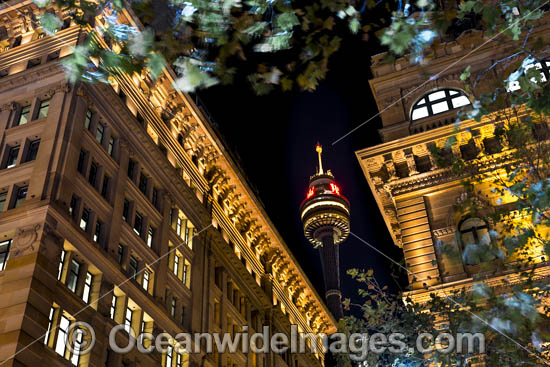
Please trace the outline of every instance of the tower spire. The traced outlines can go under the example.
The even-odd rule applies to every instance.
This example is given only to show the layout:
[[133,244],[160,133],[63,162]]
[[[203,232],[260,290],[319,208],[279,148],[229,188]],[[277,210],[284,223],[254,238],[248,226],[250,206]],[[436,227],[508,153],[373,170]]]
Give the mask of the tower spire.
[[316,145],[316,151],[318,154],[319,166],[319,170],[318,174],[320,175],[324,173],[322,163],[322,147],[319,142]]

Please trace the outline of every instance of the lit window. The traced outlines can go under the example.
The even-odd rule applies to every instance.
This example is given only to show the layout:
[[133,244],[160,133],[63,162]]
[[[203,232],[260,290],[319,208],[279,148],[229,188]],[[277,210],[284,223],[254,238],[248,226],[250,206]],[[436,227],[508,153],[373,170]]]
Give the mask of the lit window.
[[50,100],[45,100],[40,102],[38,114],[38,119],[47,117],[50,104]]
[[7,262],[11,245],[12,241],[12,239],[0,242],[0,271],[3,271],[6,267]]
[[40,140],[35,140],[31,142],[30,142],[26,156],[25,161],[26,162],[34,161],[36,159],[38,151],[40,144]]
[[84,302],[88,303],[90,299],[91,287],[92,289],[93,275],[89,272],[87,272],[85,281],[83,293],[82,298],[84,301]]
[[[534,67],[538,70],[540,70],[541,82],[547,82],[550,78],[550,61],[546,60],[543,60],[542,63],[538,62],[525,66],[525,72]],[[515,80],[517,81],[512,81],[508,83],[507,90],[508,92],[512,92],[521,89],[519,81]],[[536,78],[532,77],[530,80],[531,82],[536,83]]]
[[15,126],[23,125],[29,122],[30,120],[30,118],[31,106],[29,105],[22,107],[19,115],[17,120],[15,124]]
[[176,222],[176,230],[177,234],[181,236],[182,230],[183,219],[182,218],[178,216]]
[[66,284],[67,286],[72,292],[76,292],[78,281],[80,269],[80,263],[75,260],[71,260],[71,262],[69,266],[69,271],[67,275],[67,279]]
[[182,282],[188,287],[190,286],[190,263],[187,261],[186,260],[183,266]]
[[411,113],[411,120],[417,120],[426,117],[442,113],[447,111],[465,106],[470,104],[468,97],[460,91],[452,89],[444,89],[431,92],[414,104]]
[[137,235],[141,237],[142,236],[143,226],[143,217],[140,213],[136,211],[135,216],[134,227],[134,231]]
[[58,267],[58,274],[57,279],[58,281],[61,280],[63,268],[66,256],[66,251],[63,249],[61,253],[61,256],[60,261]]
[[97,243],[100,243],[101,239],[101,235],[103,230],[103,222],[102,222],[98,220],[96,224],[95,230],[94,232],[93,241]]
[[178,276],[179,274],[179,268],[180,260],[180,256],[176,254],[174,258],[174,264],[173,271],[174,275]]
[[80,224],[80,228],[86,232],[88,232],[88,226],[90,218],[90,213],[88,209],[83,209]]
[[48,326],[46,334],[45,333],[44,344],[47,345],[48,343],[50,338],[50,334],[52,329],[54,316],[55,310],[53,307],[51,307],[48,319]]
[[171,305],[171,310],[170,312],[172,317],[175,317],[176,315],[177,300],[176,298],[172,298]]
[[496,258],[490,247],[491,241],[488,227],[486,222],[479,218],[468,218],[459,225],[459,232],[464,251],[463,256],[464,263],[467,265],[476,265],[482,262],[490,261]]
[[28,187],[26,186],[22,187],[18,187],[16,191],[16,196],[14,204],[14,208],[17,208],[21,203],[25,201],[27,195]]
[[170,346],[168,346],[166,350],[166,360],[165,367],[172,367],[172,362],[173,358],[172,356],[173,352],[173,348]]
[[69,206],[69,212],[70,216],[74,218],[76,214],[76,211],[79,198],[74,195],[72,195],[71,200]]
[[68,335],[67,335],[70,322],[68,318],[64,315],[62,315],[58,326],[58,334],[55,349],[56,353],[63,357],[65,357],[66,344],[66,340],[68,340]]
[[148,230],[147,243],[148,247],[150,247],[151,248],[154,242],[154,239],[156,231],[154,227],[150,226]]
[[6,162],[4,168],[11,168],[16,166],[19,153],[20,150],[20,146],[15,146],[11,147],[8,147],[7,154]]
[[124,328],[130,335],[130,331],[132,326],[133,315],[133,311],[130,309],[132,308],[127,307],[126,310],[125,317]]
[[117,296],[113,294],[112,300],[110,308],[110,317],[113,321],[114,320],[116,311],[117,303]]
[[150,275],[151,275],[149,270],[145,270],[143,274],[143,278],[142,287],[147,291],[148,291],[150,279]]

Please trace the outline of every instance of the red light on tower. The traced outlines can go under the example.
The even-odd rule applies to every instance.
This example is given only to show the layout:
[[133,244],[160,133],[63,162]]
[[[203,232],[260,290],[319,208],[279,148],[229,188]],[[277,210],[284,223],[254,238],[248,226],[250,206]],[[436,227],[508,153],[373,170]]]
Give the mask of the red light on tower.
[[313,187],[311,187],[308,192],[306,197],[307,199],[311,198],[314,194],[315,192],[315,188]]
[[340,189],[336,184],[332,183],[330,183],[330,187],[332,192],[337,195],[340,195]]

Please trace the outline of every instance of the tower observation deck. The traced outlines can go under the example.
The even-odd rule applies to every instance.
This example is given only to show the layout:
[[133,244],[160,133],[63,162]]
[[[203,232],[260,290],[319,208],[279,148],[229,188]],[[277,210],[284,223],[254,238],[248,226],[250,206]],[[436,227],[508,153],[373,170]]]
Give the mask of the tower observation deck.
[[300,206],[301,218],[305,236],[314,247],[319,247],[322,262],[325,287],[325,296],[328,308],[337,320],[343,317],[340,284],[339,259],[339,244],[348,237],[350,229],[350,203],[341,193],[330,170],[324,171],[322,164],[322,147],[317,143],[316,150],[318,154],[319,166],[315,175],[311,176],[308,191],[305,199]]

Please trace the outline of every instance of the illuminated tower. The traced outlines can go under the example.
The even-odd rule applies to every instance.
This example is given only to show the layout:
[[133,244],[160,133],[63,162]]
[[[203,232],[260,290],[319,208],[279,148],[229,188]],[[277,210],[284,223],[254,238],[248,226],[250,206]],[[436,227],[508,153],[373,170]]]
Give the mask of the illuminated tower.
[[314,247],[321,247],[320,251],[326,292],[325,296],[328,307],[338,321],[343,316],[340,286],[339,263],[339,244],[348,237],[350,229],[350,208],[349,201],[340,193],[340,189],[334,181],[334,177],[330,170],[324,171],[321,158],[322,148],[318,143],[316,149],[319,161],[319,167],[317,173],[310,178],[308,193],[300,208],[305,236]]

